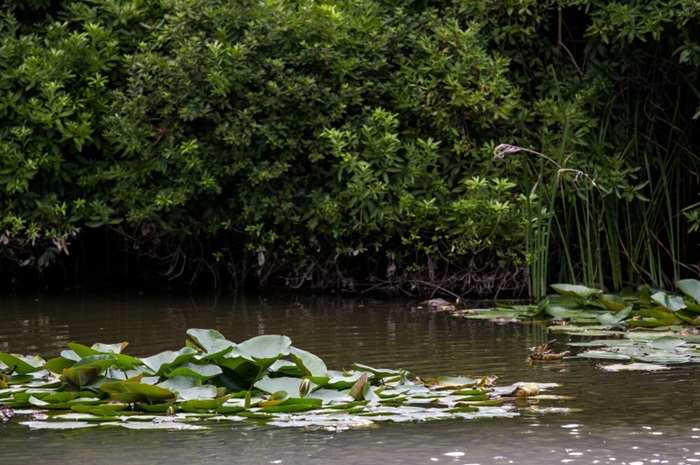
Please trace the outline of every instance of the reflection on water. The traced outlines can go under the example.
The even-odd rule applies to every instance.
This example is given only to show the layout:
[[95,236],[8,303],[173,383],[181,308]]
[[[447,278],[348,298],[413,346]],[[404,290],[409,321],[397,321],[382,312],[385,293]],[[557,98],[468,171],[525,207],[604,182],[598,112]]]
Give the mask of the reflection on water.
[[220,423],[205,431],[185,432],[132,431],[105,427],[75,431],[31,431],[12,422],[0,425],[4,463],[32,460],[44,464],[88,463],[175,464],[197,463],[284,464],[433,464],[556,464],[691,464],[700,462],[700,424],[695,407],[700,399],[700,391],[694,388],[700,372],[697,366],[685,366],[659,373],[608,373],[597,370],[593,361],[573,359],[542,365],[527,365],[528,348],[546,342],[547,335],[540,326],[458,320],[441,313],[430,313],[406,301],[378,302],[364,299],[316,298],[186,298],[171,296],[81,296],[31,299],[21,298],[0,298],[0,351],[57,356],[70,340],[85,344],[130,341],[128,353],[140,356],[183,347],[187,328],[215,328],[232,340],[238,342],[259,334],[287,334],[296,346],[320,355],[330,368],[342,368],[356,362],[382,367],[406,369],[421,376],[498,374],[503,384],[521,381],[561,383],[556,393],[576,396],[568,405],[585,409],[581,414],[522,415],[518,418],[380,425],[374,428],[333,433],[321,430],[284,429],[248,423]]

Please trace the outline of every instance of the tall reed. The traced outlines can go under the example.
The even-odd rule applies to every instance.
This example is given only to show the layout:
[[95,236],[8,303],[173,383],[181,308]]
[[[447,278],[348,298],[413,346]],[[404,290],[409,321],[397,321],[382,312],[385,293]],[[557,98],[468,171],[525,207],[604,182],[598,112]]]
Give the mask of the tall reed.
[[[580,180],[585,179],[592,187],[597,187],[595,180],[582,170],[561,166],[566,157],[563,145],[556,160],[536,151],[508,144],[501,144],[494,149],[494,157],[503,158],[508,154],[512,154],[520,152],[537,157],[544,161],[533,166],[535,173],[534,180],[530,193],[526,198],[526,216],[528,224],[526,239],[526,253],[530,273],[529,290],[530,296],[538,300],[546,295],[547,287],[550,282],[550,263],[552,243],[552,234],[556,231],[560,237],[565,237],[567,230],[565,223],[559,215],[557,201],[560,195],[565,198],[562,180],[569,177],[573,184],[577,184]],[[575,262],[569,248],[565,246],[563,252],[566,259],[562,262],[569,268],[569,275],[573,276],[575,272]],[[555,170],[548,170],[545,165],[553,166]]]
[[[639,107],[630,112],[629,119],[613,113],[620,109],[610,104],[603,113],[595,139],[588,142],[587,149],[593,168],[599,171],[601,181],[580,169],[566,167],[573,157],[567,153],[568,127],[564,128],[556,159],[530,149],[506,144],[497,146],[493,155],[502,159],[506,154],[523,153],[534,156],[540,163],[526,163],[530,171],[523,179],[532,179],[525,213],[529,223],[526,245],[530,276],[529,288],[530,296],[538,300],[546,296],[547,286],[552,281],[578,283],[601,288],[620,289],[624,286],[645,283],[668,289],[682,276],[681,270],[685,267],[683,244],[686,237],[681,212],[689,194],[683,190],[688,165],[683,160],[696,167],[700,160],[689,153],[687,140],[681,136],[668,138],[663,146],[656,141],[642,140],[641,129],[654,130],[641,121]],[[621,130],[631,131],[620,139],[625,144],[615,152],[613,143],[614,133]]]

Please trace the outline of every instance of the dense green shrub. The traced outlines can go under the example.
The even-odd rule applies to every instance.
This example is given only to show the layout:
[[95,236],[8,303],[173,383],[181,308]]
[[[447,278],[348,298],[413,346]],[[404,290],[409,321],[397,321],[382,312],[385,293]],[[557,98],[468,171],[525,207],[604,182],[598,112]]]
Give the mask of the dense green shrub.
[[[45,267],[87,228],[110,228],[141,253],[165,260],[170,276],[193,275],[207,267],[236,286],[251,275],[259,282],[303,286],[421,290],[438,288],[463,294],[523,290],[532,274],[546,284],[550,259],[562,265],[563,278],[618,286],[643,279],[663,284],[667,270],[654,271],[662,249],[673,249],[675,262],[683,262],[680,239],[687,237],[678,213],[692,203],[697,184],[687,181],[697,162],[690,149],[698,137],[692,118],[698,103],[694,85],[698,71],[697,6],[693,1],[675,1],[668,16],[660,2],[617,3],[588,1],[481,0],[476,2],[331,1],[129,0],[79,0],[64,2],[5,3],[0,48],[0,132],[0,229],[4,255],[21,263]],[[496,161],[492,153],[501,142],[539,151],[543,157],[521,152]],[[653,218],[638,241],[640,211]],[[587,174],[595,183],[574,182],[578,173]],[[43,12],[43,19],[25,14],[28,8]]]

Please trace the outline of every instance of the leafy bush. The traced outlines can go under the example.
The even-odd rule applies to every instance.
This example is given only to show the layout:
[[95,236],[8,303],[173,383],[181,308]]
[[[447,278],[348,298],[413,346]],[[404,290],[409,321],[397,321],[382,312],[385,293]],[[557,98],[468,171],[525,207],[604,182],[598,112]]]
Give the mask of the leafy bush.
[[[549,268],[533,266],[556,259],[567,280],[614,285],[649,279],[663,285],[667,270],[654,269],[665,249],[672,250],[676,264],[686,260],[681,252],[687,226],[679,222],[682,208],[691,220],[697,211],[687,208],[696,183],[674,198],[671,193],[685,185],[697,162],[690,149],[698,133],[676,129],[690,126],[696,107],[697,45],[693,40],[698,12],[691,2],[675,1],[668,16],[660,2],[621,4],[588,0],[481,0],[476,2],[314,1],[77,0],[56,4],[38,1],[25,5],[45,13],[44,19],[25,19],[19,3],[7,3],[2,21],[2,60],[0,194],[3,253],[21,263],[45,267],[87,228],[106,228],[127,239],[140,253],[166,260],[169,276],[190,275],[208,268],[237,287],[252,275],[257,283],[280,282],[293,287],[373,288],[488,293],[526,288],[531,270],[547,283]],[[526,155],[493,160],[494,149],[504,142],[540,151],[556,163]],[[586,187],[573,182],[574,172],[584,172],[597,182]],[[637,239],[639,211],[651,219]],[[669,210],[650,209],[647,198]]]

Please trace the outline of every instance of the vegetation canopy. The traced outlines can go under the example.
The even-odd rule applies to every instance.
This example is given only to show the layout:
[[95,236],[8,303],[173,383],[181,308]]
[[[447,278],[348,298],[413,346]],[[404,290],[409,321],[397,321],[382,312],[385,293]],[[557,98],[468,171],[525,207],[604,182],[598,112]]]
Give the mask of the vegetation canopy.
[[700,43],[697,38],[700,10],[697,0],[650,1],[550,0],[409,1],[225,0],[15,0],[3,2],[0,15],[0,276],[22,283],[37,283],[37,276],[73,285],[92,276],[100,283],[125,275],[141,282],[144,274],[215,287],[276,286],[333,290],[486,295],[525,294],[543,298],[550,282],[571,282],[615,290],[642,283],[669,288],[678,280],[698,276],[697,236],[700,214],[697,198]]

